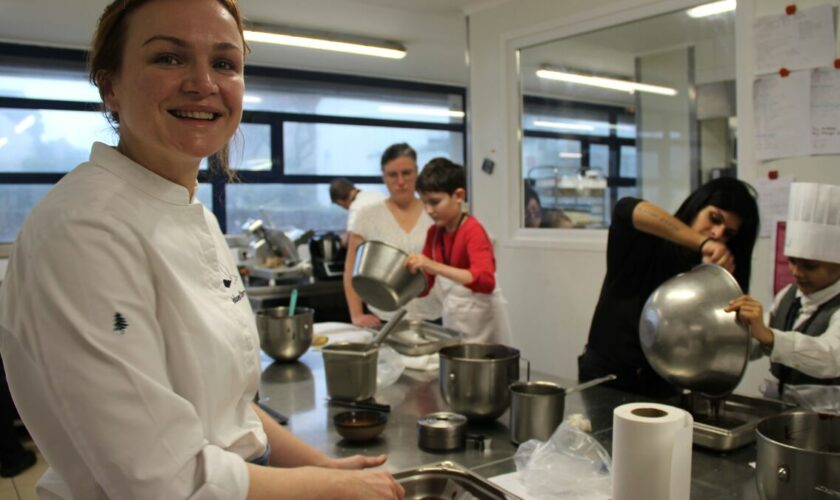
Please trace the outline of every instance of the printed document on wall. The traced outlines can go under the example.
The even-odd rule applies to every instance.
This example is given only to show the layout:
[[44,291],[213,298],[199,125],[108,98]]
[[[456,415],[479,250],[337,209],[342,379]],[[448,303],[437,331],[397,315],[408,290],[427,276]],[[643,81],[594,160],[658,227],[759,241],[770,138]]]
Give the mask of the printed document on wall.
[[812,74],[811,94],[812,154],[818,155],[823,154],[840,154],[840,71],[832,68],[822,68],[814,70]]
[[754,27],[755,64],[756,74],[777,73],[782,67],[792,71],[832,65],[835,57],[835,40],[833,7],[829,5],[821,5],[813,8],[799,10],[793,15],[782,14],[759,17],[755,20]]
[[759,238],[770,238],[773,234],[774,229],[777,221],[786,219],[787,215],[790,187],[794,180],[794,176],[782,176],[776,179],[755,179],[752,184],[757,193],[757,201],[759,206],[760,224]]
[[792,72],[789,76],[767,75],[757,78],[754,83],[755,142],[756,157],[760,160],[809,155],[812,149],[811,144],[811,70]]

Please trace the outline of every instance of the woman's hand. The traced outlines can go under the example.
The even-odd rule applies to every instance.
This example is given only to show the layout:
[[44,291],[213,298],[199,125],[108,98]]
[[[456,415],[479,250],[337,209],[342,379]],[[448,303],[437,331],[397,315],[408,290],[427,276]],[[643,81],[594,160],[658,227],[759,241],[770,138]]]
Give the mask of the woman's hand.
[[381,320],[373,314],[363,314],[354,317],[353,316],[351,320],[353,325],[364,328],[379,328],[382,324]]
[[341,491],[341,498],[365,500],[372,499],[403,499],[405,495],[404,489],[391,474],[384,470],[357,470],[353,471],[339,471],[333,472],[337,485],[337,491]]
[[731,273],[734,272],[735,266],[734,257],[726,245],[720,242],[711,239],[703,243],[700,250],[702,254],[702,261],[705,263],[711,263],[719,265]]
[[435,274],[433,267],[433,260],[420,253],[416,253],[409,256],[406,261],[405,266],[413,273],[420,271],[431,274]]
[[757,340],[763,344],[773,344],[773,332],[765,326],[763,315],[763,308],[760,302],[747,295],[742,296],[729,302],[724,312],[736,312],[738,321],[742,324],[750,327],[751,335]]
[[379,466],[385,463],[387,455],[384,454],[376,456],[371,456],[357,455],[341,458],[334,458],[325,466],[330,468],[352,470],[365,469]]

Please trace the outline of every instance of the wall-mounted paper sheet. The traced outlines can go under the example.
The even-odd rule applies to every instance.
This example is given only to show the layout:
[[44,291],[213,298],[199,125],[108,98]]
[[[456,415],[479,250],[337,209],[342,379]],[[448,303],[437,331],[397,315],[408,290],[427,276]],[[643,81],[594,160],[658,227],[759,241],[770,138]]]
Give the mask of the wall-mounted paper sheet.
[[759,179],[753,182],[758,195],[758,202],[761,225],[759,237],[764,238],[768,238],[772,236],[776,222],[780,220],[785,220],[787,215],[790,187],[794,180],[793,176],[783,176],[773,180],[767,179]]
[[834,68],[818,68],[812,72],[811,95],[812,154],[816,155],[825,154],[840,154],[840,71]]
[[832,65],[835,55],[835,40],[833,7],[829,5],[821,5],[813,8],[798,10],[793,16],[784,13],[757,18],[754,23],[755,68],[757,74],[777,73],[783,67],[791,71]]
[[788,76],[783,78],[778,75],[767,75],[757,78],[754,83],[755,147],[756,157],[760,160],[809,155],[812,149],[811,104],[811,70],[793,72]]

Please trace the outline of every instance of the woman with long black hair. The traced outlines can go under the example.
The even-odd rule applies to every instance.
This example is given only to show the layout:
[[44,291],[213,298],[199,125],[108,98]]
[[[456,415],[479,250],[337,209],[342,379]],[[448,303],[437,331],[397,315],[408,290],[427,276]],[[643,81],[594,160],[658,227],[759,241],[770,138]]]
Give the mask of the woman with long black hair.
[[759,221],[758,210],[753,189],[747,184],[734,178],[719,178],[705,184],[690,195],[673,215],[650,203],[636,198],[622,198],[615,206],[607,243],[607,270],[591,325],[587,345],[579,360],[579,380],[584,381],[611,373],[618,375],[613,386],[650,396],[664,397],[675,393],[675,388],[655,373],[644,356],[639,339],[639,322],[644,303],[652,292],[666,280],[702,262],[718,264],[732,273],[744,291],[748,290],[751,271],[751,256],[757,235]]

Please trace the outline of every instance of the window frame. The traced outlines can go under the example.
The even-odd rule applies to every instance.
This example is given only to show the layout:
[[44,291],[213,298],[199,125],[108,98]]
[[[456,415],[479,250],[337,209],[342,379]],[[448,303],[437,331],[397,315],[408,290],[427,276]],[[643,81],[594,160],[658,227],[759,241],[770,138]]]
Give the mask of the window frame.
[[[271,169],[263,171],[237,170],[235,183],[282,184],[327,184],[337,175],[302,175],[285,173],[283,128],[286,123],[315,123],[447,131],[461,133],[463,158],[453,160],[462,162],[469,172],[467,92],[464,87],[352,75],[347,75],[272,67],[245,65],[246,82],[249,76],[314,82],[357,85],[369,89],[397,89],[460,96],[465,115],[461,123],[439,123],[419,121],[266,111],[243,111],[242,123],[268,124],[271,128]],[[17,62],[46,65],[53,61],[65,65],[77,65],[81,72],[85,70],[87,52],[83,50],[0,43],[0,64]],[[0,97],[0,108],[101,112],[101,103],[13,97]],[[212,210],[223,232],[227,232],[226,187],[229,182],[210,161],[210,169],[199,171],[198,182],[211,184],[212,190]],[[54,184],[67,174],[51,172],[0,172],[0,184]],[[378,184],[382,182],[380,175],[345,175],[353,183]]]

